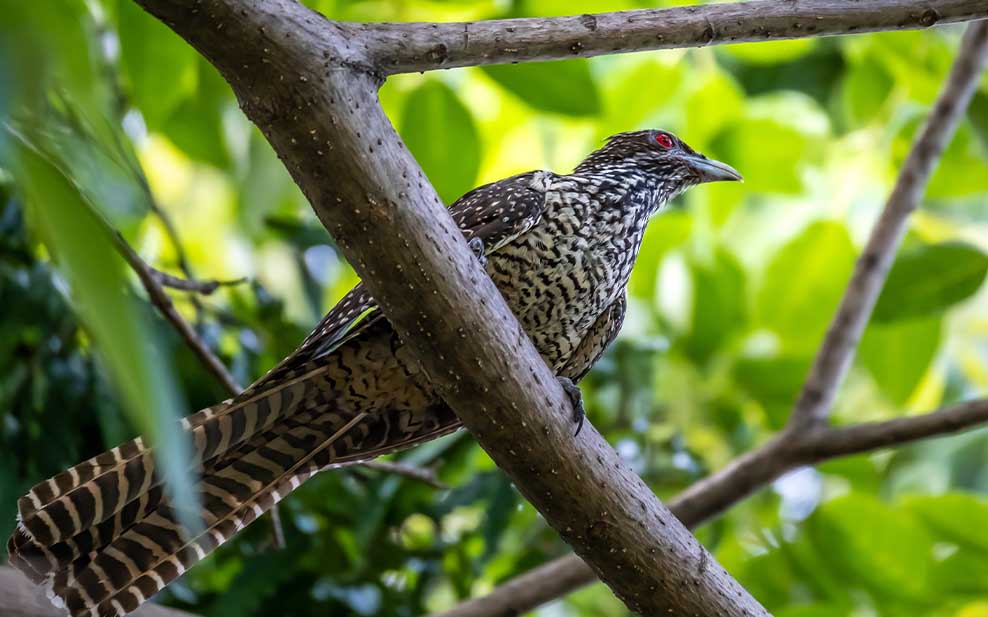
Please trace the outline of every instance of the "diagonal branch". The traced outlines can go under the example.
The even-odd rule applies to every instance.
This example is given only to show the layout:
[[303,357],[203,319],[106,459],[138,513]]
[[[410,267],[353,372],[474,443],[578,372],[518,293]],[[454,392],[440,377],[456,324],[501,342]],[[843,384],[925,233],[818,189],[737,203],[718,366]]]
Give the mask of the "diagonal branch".
[[161,273],[146,263],[134,250],[118,232],[113,235],[118,250],[137,275],[148,295],[150,301],[178,333],[207,369],[222,385],[231,396],[238,394],[242,388],[226,367],[209,348],[188,322],[179,314],[172,301],[162,286]]
[[[670,510],[689,528],[696,527],[788,472],[801,466],[817,464],[830,459],[902,445],[919,440],[945,436],[988,424],[988,398],[945,407],[929,414],[845,427],[814,429],[794,442],[777,437],[755,450],[744,455],[708,478],[693,485],[669,503]],[[522,614],[537,606],[594,581],[593,572],[578,556],[571,554],[547,563],[501,585],[488,595],[466,602],[432,617],[497,617]]]
[[717,563],[590,425],[574,438],[571,403],[468,246],[433,189],[391,125],[377,101],[378,74],[347,26],[332,22],[290,0],[136,0],[182,36],[214,64],[233,87],[245,112],[261,129],[396,330],[439,392],[501,468],[512,477],[519,489],[631,609],[642,614],[748,616],[766,615],[766,611]]
[[[979,401],[947,409],[942,412],[883,423],[828,429],[822,427],[884,281],[911,212],[917,207],[933,169],[968,104],[988,59],[988,21],[980,21],[969,26],[951,72],[926,124],[913,145],[887,203],[857,264],[843,299],[793,412],[788,427],[767,444],[732,461],[727,467],[691,486],[669,505],[684,524],[693,527],[761,489],[788,470],[825,459],[888,446],[968,428],[985,421],[986,403]],[[505,614],[508,607],[520,614],[594,581],[593,572],[573,554],[555,560],[503,584],[484,597],[468,601],[444,613],[440,617],[494,617]]]
[[386,74],[422,71],[468,66],[549,60],[640,51],[907,29],[926,28],[934,25],[988,17],[988,7],[983,0],[942,0],[923,2],[912,0],[873,0],[854,2],[841,0],[753,1],[657,9],[646,9],[565,17],[508,19],[460,23],[347,24],[347,28],[364,45],[373,64]]
[[918,208],[933,170],[967,108],[988,60],[988,22],[980,21],[968,27],[956,60],[926,123],[911,148],[884,209],[855,265],[854,272],[791,415],[790,430],[802,430],[808,425],[825,422],[837,391],[848,369],[906,229],[910,215]]

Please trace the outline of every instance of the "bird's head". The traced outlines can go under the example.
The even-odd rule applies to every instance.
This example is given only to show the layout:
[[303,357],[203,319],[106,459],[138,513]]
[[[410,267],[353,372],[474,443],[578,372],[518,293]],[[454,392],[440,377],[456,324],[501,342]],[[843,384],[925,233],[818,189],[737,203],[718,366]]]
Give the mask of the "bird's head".
[[578,166],[574,174],[599,174],[612,177],[617,181],[637,185],[643,183],[654,188],[657,200],[663,202],[677,195],[686,189],[697,184],[721,181],[742,181],[741,175],[732,167],[698,153],[672,133],[661,130],[645,130],[618,134],[609,138],[604,146],[591,154]]

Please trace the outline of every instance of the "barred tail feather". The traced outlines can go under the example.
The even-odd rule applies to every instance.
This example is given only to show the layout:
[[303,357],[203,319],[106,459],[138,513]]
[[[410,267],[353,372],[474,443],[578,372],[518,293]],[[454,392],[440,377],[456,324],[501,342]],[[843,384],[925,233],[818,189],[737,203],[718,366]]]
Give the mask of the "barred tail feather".
[[339,414],[325,414],[331,416],[326,421],[294,426],[270,442],[234,460],[217,472],[204,476],[201,487],[204,500],[203,515],[207,529],[195,537],[189,538],[166,503],[160,505],[150,514],[100,550],[83,558],[69,569],[72,573],[61,580],[56,576],[52,589],[54,595],[62,600],[73,616],[121,616],[133,610],[217,547],[257,518],[304,481],[333,460],[331,447],[340,437],[364,420],[366,414],[359,414],[343,422]]
[[[158,484],[151,450],[138,438],[91,459],[37,485],[19,501],[18,529],[41,545],[51,545],[72,537],[113,517],[129,503]],[[193,468],[208,462],[266,430],[280,418],[295,411],[304,400],[307,386],[306,379],[312,374],[308,372],[261,391],[249,390],[230,402],[203,410],[183,420],[183,427],[189,432],[193,447]]]

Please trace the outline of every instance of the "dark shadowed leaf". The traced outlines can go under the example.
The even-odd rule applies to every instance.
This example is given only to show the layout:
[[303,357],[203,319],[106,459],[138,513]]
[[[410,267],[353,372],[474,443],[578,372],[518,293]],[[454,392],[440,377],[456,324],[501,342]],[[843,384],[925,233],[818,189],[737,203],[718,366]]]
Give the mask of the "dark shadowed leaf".
[[904,598],[922,597],[928,583],[927,576],[931,561],[933,542],[926,530],[905,508],[893,509],[872,496],[863,494],[851,494],[827,502],[808,519],[806,527],[810,540],[822,558],[831,564],[845,579],[848,585],[867,588],[880,595]]
[[586,60],[567,60],[554,62],[491,66],[483,68],[484,72],[500,85],[518,97],[529,106],[542,111],[574,116],[588,116],[597,115],[601,110],[600,95]]
[[401,130],[402,137],[443,200],[449,204],[473,187],[480,163],[480,147],[478,135],[470,113],[451,89],[440,81],[430,80],[422,85],[408,96],[402,117]]
[[988,255],[972,245],[956,242],[950,242],[916,247],[903,251],[893,265],[884,288],[875,307],[874,320],[882,322],[919,317],[937,314],[971,296],[980,288],[988,271]]
[[984,148],[988,151],[988,95],[979,91],[973,97],[967,111],[967,116],[972,125]]
[[222,116],[225,107],[234,101],[229,87],[216,70],[204,60],[200,59],[197,64],[199,86],[193,95],[179,103],[164,124],[163,129],[168,138],[192,158],[224,169],[230,165],[230,153],[227,147]]

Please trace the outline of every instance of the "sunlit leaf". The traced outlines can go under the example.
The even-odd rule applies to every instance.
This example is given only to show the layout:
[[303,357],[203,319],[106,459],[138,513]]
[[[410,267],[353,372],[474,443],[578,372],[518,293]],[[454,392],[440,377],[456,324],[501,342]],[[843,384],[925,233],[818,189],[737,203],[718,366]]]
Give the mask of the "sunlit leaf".
[[843,79],[841,86],[841,103],[844,119],[849,127],[855,127],[865,124],[873,119],[881,109],[888,97],[894,84],[892,80],[876,62],[861,62],[852,66]]
[[542,111],[574,116],[592,116],[601,112],[600,96],[596,84],[585,60],[567,60],[542,63],[528,63],[513,65],[500,65],[484,67],[484,72],[500,85],[521,99],[525,104]]
[[904,404],[916,388],[937,352],[941,338],[942,320],[936,317],[923,319],[870,324],[863,335],[858,352],[861,361],[890,400],[897,404]]
[[988,527],[982,524],[988,517],[988,500],[973,494],[956,492],[934,496],[915,495],[905,499],[903,505],[916,514],[930,529],[932,533],[943,536],[946,541],[952,542],[968,546],[979,551],[988,551]]
[[719,51],[748,63],[762,65],[770,65],[793,61],[809,53],[815,47],[816,39],[798,39],[796,40],[750,43],[724,46]]
[[727,347],[731,336],[745,326],[748,313],[745,274],[735,257],[724,249],[718,249],[709,263],[697,262],[691,266],[694,298],[692,303],[693,311],[690,330],[685,342],[686,352],[702,365],[716,349]]
[[741,357],[734,367],[734,379],[748,394],[759,402],[766,412],[770,425],[775,428],[781,428],[787,421],[792,407],[802,384],[805,380],[810,364],[809,357],[787,356],[779,357]]
[[748,103],[745,117],[732,124],[717,144],[736,168],[743,169],[747,191],[761,191],[771,193],[796,193],[803,188],[802,167],[816,158],[824,138],[830,133],[829,120],[813,99],[795,92],[761,97]]
[[479,166],[480,154],[479,139],[470,113],[451,89],[440,81],[429,80],[409,95],[402,118],[401,134],[409,148],[444,201],[450,203],[473,187]]
[[855,258],[855,251],[846,228],[842,225],[830,222],[818,222],[810,225],[801,233],[782,247],[771,259],[764,274],[762,286],[756,301],[757,312],[762,324],[779,334],[792,349],[815,350],[832,317],[849,278]]
[[874,310],[874,320],[882,322],[934,315],[968,298],[980,288],[988,272],[988,255],[972,245],[954,242],[914,247],[903,251],[894,264]]

